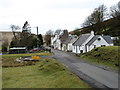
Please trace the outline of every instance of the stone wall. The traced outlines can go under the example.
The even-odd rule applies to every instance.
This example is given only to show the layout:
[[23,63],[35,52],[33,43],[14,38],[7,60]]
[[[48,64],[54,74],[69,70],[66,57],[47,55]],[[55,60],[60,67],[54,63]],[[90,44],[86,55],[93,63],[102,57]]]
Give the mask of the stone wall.
[[[7,33],[7,31],[3,32],[5,31],[0,31],[0,39],[1,41],[0,42],[1,44],[8,43],[8,47],[9,46],[14,36],[12,32],[8,31]],[[16,35],[20,34],[20,32],[16,32]]]

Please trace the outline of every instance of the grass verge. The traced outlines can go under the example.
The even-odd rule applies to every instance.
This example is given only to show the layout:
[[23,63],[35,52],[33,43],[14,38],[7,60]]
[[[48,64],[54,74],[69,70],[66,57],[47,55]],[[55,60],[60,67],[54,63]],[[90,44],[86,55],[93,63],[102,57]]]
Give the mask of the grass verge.
[[39,62],[34,65],[30,66],[26,66],[16,67],[10,68],[12,67],[7,68],[3,68],[3,80],[2,87],[5,88],[91,88],[86,84],[73,74],[70,72],[62,65],[57,61],[52,59],[43,59],[43,60]]
[[119,57],[118,57],[120,54],[118,51],[120,48],[120,46],[109,46],[105,47],[99,47],[92,50],[82,55],[80,55],[80,58],[86,61],[90,62],[94,64],[101,65],[107,68],[114,70],[118,70],[119,66]]
[[41,53],[37,53],[23,54],[10,54],[2,55],[2,65],[3,67],[14,66],[22,66],[26,64],[24,63],[19,63],[16,61],[16,57],[17,58],[24,56],[31,56],[36,55],[45,56],[52,55],[52,53],[47,52],[43,52]]

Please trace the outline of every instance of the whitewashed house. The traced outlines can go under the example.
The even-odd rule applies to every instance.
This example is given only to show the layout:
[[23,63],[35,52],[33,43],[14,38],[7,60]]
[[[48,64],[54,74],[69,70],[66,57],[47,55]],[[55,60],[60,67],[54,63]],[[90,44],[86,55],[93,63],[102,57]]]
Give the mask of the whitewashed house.
[[72,52],[73,47],[73,43],[77,40],[78,37],[73,35],[74,36],[70,36],[72,37],[70,41],[68,42],[67,51]]
[[73,43],[73,47],[72,52],[75,53],[84,53],[89,51],[93,49],[94,48],[104,46],[113,46],[113,42],[110,36],[95,35],[94,36],[94,31],[90,31],[92,32],[88,34],[84,34],[80,35],[78,39]]
[[63,50],[63,41],[64,43],[68,36],[68,31],[66,30],[62,30],[58,33],[60,34],[55,35],[52,39],[51,37],[51,44],[55,50],[56,49]]
[[64,51],[68,51],[68,44],[72,38],[72,36],[68,36],[68,37],[62,44],[62,50]]

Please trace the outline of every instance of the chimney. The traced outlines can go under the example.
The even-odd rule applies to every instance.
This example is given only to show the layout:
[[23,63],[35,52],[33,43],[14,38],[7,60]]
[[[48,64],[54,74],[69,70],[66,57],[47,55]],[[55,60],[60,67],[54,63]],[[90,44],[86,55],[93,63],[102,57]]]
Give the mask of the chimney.
[[91,34],[92,35],[94,35],[94,31],[92,29]]

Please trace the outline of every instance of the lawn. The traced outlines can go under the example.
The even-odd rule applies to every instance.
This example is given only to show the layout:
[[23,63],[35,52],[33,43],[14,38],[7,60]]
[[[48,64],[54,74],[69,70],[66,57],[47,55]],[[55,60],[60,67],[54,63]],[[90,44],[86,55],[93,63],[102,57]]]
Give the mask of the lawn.
[[24,56],[31,56],[35,55],[46,56],[52,55],[52,53],[47,52],[43,52],[41,53],[37,53],[23,54],[8,54],[2,55],[2,66],[4,67],[11,66],[15,66],[24,65],[24,63],[19,63],[16,61],[16,57],[17,58]]
[[99,47],[92,50],[80,56],[80,58],[86,61],[90,62],[94,64],[101,65],[107,68],[115,70],[118,70],[119,66],[119,58],[120,52],[117,51],[120,49],[120,46],[108,46],[106,47]]
[[34,65],[27,66],[13,67],[3,68],[3,74],[2,72],[3,78],[2,76],[3,81],[2,86],[4,88],[88,88],[90,87],[86,84],[76,76],[70,72],[61,64],[57,61],[53,59],[45,58],[47,59],[43,59]]

